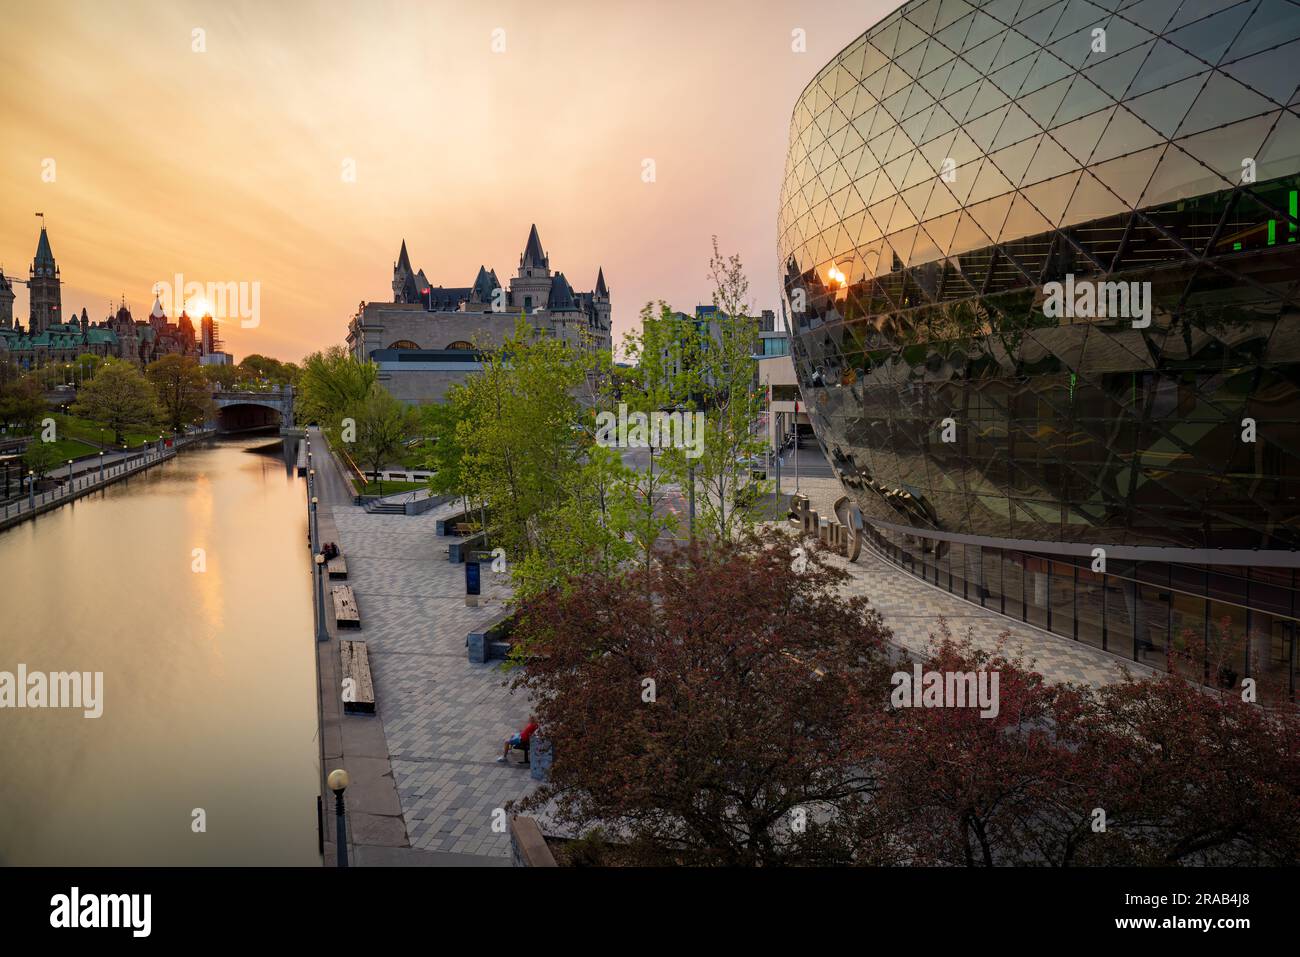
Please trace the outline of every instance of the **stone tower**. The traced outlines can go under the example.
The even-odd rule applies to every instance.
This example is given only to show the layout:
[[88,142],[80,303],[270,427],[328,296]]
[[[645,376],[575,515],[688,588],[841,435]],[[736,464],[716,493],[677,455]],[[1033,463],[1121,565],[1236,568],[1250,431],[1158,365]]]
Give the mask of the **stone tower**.
[[599,268],[596,284],[592,296],[592,302],[596,315],[596,339],[606,348],[610,348],[611,311],[610,294],[603,275],[603,268]]
[[29,288],[30,297],[29,331],[32,336],[38,335],[51,325],[62,321],[61,302],[61,283],[59,269],[53,256],[46,230],[42,225],[35,257],[31,266]]
[[530,315],[536,310],[546,307],[550,296],[552,282],[549,260],[542,247],[535,223],[531,228],[525,249],[521,256],[517,276],[511,281],[511,301],[514,311],[522,310]]
[[15,296],[11,282],[0,269],[0,328],[13,329],[13,307]]

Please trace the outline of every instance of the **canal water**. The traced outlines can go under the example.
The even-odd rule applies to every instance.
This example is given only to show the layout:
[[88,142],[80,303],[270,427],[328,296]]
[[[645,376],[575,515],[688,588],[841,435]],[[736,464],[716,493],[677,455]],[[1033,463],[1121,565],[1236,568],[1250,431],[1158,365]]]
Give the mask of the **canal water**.
[[[317,865],[316,797],[319,778],[312,609],[304,489],[282,439],[264,436],[223,441],[187,451],[148,472],[0,534],[0,671],[103,672],[102,717],[86,718],[81,710],[0,709],[0,865]],[[201,809],[207,830],[196,830]]]

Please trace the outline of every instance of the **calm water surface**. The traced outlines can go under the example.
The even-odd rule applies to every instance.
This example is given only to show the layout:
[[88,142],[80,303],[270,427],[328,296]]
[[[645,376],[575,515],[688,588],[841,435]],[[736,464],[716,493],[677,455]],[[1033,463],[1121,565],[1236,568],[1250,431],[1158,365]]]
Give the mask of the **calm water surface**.
[[[0,534],[0,671],[102,671],[103,716],[87,720],[79,710],[0,709],[0,864],[97,865],[230,864],[317,864],[315,804],[318,773],[313,629],[303,481],[292,474],[281,439],[264,437],[227,441],[185,452],[169,463]],[[192,831],[194,809],[206,811],[206,834]],[[207,571],[195,572],[194,549],[204,549]]]

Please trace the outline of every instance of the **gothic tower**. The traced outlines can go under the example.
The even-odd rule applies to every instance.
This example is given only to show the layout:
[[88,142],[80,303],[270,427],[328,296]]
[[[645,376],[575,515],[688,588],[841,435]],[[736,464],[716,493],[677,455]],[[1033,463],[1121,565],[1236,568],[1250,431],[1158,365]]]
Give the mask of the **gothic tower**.
[[29,331],[32,336],[37,336],[52,324],[61,322],[61,283],[59,269],[53,256],[45,227],[42,226],[35,257],[31,266],[29,288],[30,297]]
[[13,328],[13,305],[15,298],[11,282],[0,269],[0,328]]
[[511,280],[511,303],[514,310],[522,310],[531,315],[536,309],[545,308],[550,297],[552,282],[549,260],[542,247],[535,223],[531,228],[520,262],[517,276]]

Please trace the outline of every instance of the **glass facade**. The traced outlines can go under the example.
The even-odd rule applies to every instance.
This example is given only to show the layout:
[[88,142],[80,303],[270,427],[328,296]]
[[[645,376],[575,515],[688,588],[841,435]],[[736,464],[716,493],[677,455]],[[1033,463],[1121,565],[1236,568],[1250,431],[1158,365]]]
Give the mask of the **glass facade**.
[[777,225],[795,368],[815,432],[883,552],[920,576],[1020,620],[1156,665],[1190,634],[1217,635],[1224,623],[1251,669],[1274,668],[1294,690],[1300,523],[1300,101],[1300,3],[1282,0],[911,0],[858,38],[820,71],[795,104]]

